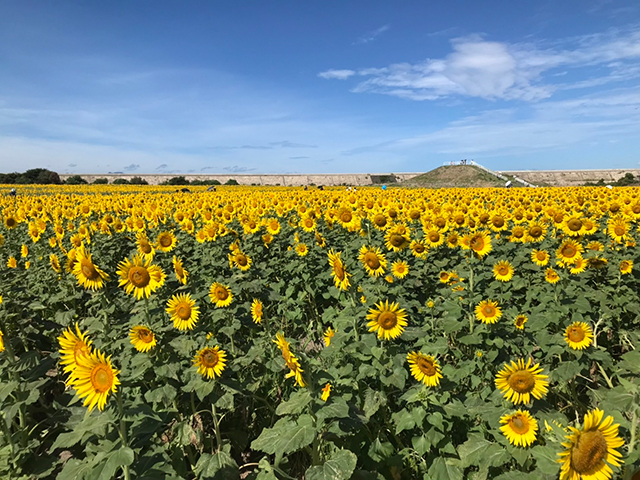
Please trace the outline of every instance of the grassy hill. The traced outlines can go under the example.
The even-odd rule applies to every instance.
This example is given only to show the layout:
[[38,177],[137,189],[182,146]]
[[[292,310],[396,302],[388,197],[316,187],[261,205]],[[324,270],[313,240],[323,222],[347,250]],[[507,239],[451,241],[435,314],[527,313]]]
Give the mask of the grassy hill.
[[433,170],[410,179],[401,184],[407,187],[432,188],[460,188],[473,187],[477,188],[486,187],[504,187],[504,182],[498,178],[472,165],[455,165],[451,166],[442,166]]

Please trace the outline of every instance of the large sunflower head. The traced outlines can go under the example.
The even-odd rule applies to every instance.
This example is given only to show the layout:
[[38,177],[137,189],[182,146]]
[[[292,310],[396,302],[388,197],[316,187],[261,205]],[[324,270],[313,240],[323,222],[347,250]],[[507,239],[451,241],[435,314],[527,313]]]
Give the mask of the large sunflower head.
[[597,480],[606,480],[611,478],[613,474],[611,466],[618,467],[622,464],[621,455],[616,449],[624,446],[624,440],[618,436],[619,425],[613,423],[613,416],[608,416],[603,419],[604,414],[602,410],[596,409],[585,415],[582,430],[569,426],[570,432],[566,438],[566,442],[561,444],[567,449],[559,453],[561,466],[560,479],[565,480],[590,479]]
[[584,250],[583,246],[575,240],[570,239],[563,242],[556,252],[556,255],[559,261],[563,264],[573,264],[581,257]]
[[410,245],[409,229],[403,225],[397,225],[388,230],[385,236],[385,245],[388,250],[392,250],[398,252],[406,248]]
[[542,370],[539,364],[532,365],[532,360],[530,357],[525,364],[524,359],[520,359],[516,362],[512,361],[510,365],[505,365],[503,369],[497,374],[495,382],[496,386],[504,395],[506,399],[516,404],[523,403],[528,404],[531,400],[531,396],[537,399],[543,398],[546,394],[548,390],[548,376],[541,374]]
[[474,252],[480,257],[486,256],[492,249],[491,238],[489,234],[485,232],[476,232],[470,236],[468,243],[470,249]]
[[74,371],[78,364],[79,358],[91,354],[91,341],[88,337],[88,332],[83,332],[79,329],[79,325],[75,323],[75,332],[70,326],[57,338],[60,346],[60,362],[64,367],[64,371],[68,373]]
[[574,350],[581,350],[586,348],[592,344],[593,340],[593,331],[589,325],[584,322],[574,322],[566,328],[564,338],[566,343]]
[[430,387],[438,386],[442,377],[440,365],[432,355],[426,355],[421,352],[414,352],[409,353],[407,356],[407,360],[410,366],[410,370],[412,375],[417,381],[421,382]]
[[503,282],[507,282],[511,280],[513,276],[514,271],[513,267],[509,261],[504,260],[496,263],[493,268],[493,274],[496,279]]
[[164,252],[169,252],[174,249],[177,242],[175,235],[172,231],[164,231],[159,234],[157,238],[156,245],[157,250]]
[[157,342],[156,338],[154,334],[148,327],[142,326],[134,326],[130,331],[130,339],[131,343],[137,351],[142,352],[147,352],[156,346]]
[[95,351],[88,355],[80,357],[76,368],[74,374],[75,379],[73,385],[79,397],[84,399],[84,406],[88,406],[91,411],[96,405],[99,410],[103,410],[106,405],[108,394],[117,392],[117,387],[120,383],[117,376],[120,372],[112,367],[110,357],[105,358],[105,355],[99,351]]
[[124,286],[126,294],[133,292],[135,298],[140,299],[145,298],[149,298],[151,294],[164,285],[165,275],[161,268],[156,265],[151,265],[151,260],[144,260],[141,255],[135,255],[132,262],[127,258],[120,262],[118,271],[117,272],[120,277],[119,286]]
[[477,305],[475,309],[475,314],[478,320],[479,320],[486,324],[492,324],[497,322],[502,315],[501,309],[498,305],[497,301],[488,300],[484,300]]
[[77,279],[79,284],[83,286],[86,289],[97,290],[103,288],[109,276],[92,262],[91,255],[85,250],[84,246],[80,246],[76,251],[76,262],[73,266],[73,270],[72,272]]
[[391,269],[392,274],[397,278],[402,279],[408,275],[409,271],[409,265],[404,261],[400,260],[393,263]]
[[545,272],[545,279],[548,283],[555,284],[560,280],[560,277],[556,271],[552,268],[547,268]]
[[209,295],[210,301],[216,305],[214,306],[221,308],[229,306],[233,300],[233,296],[231,291],[229,287],[215,281],[210,288]]
[[195,326],[198,320],[199,314],[199,307],[197,307],[195,302],[188,293],[182,293],[173,296],[168,300],[166,310],[170,316],[175,328],[182,331],[187,330],[192,330]]
[[536,435],[538,428],[537,421],[532,417],[528,411],[524,410],[518,410],[510,414],[507,414],[501,417],[500,422],[503,426],[500,429],[511,444],[520,447],[527,447],[533,443],[536,439]]
[[215,376],[220,376],[226,365],[226,352],[217,346],[213,347],[206,347],[197,352],[193,360],[194,365],[198,368],[198,372],[204,377],[210,379],[215,378]]
[[387,266],[387,262],[385,256],[381,253],[379,248],[375,247],[368,247],[363,245],[359,252],[359,259],[369,276],[378,276],[383,275]]
[[155,254],[155,250],[153,246],[148,239],[146,234],[143,232],[137,232],[136,237],[137,250],[139,254],[143,256],[145,260],[152,259]]
[[391,305],[388,301],[376,303],[374,307],[370,308],[366,319],[370,320],[367,325],[370,332],[376,332],[379,339],[389,340],[398,338],[402,333],[407,325],[405,309],[399,309],[398,303],[392,302]]

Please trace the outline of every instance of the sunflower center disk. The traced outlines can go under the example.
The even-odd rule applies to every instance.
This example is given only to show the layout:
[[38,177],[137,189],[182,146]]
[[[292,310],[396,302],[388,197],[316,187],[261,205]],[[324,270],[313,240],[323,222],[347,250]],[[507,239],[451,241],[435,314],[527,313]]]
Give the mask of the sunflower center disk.
[[83,260],[81,268],[84,275],[87,279],[92,280],[98,277],[100,277],[99,276],[94,266],[87,260]]
[[153,336],[150,330],[143,330],[139,332],[139,339],[145,343],[149,343],[153,340]]
[[246,266],[247,264],[247,257],[244,255],[237,255],[235,259],[236,263],[241,266]]
[[151,252],[151,247],[149,243],[142,243],[141,246],[141,250],[146,254],[152,253]]
[[533,237],[536,238],[540,236],[542,234],[542,230],[541,228],[536,226],[537,227],[533,227],[529,230],[529,234]]
[[186,319],[190,318],[191,313],[191,309],[189,305],[184,304],[180,304],[177,308],[176,310],[176,314],[179,318],[183,320],[188,320]]
[[594,430],[581,433],[571,453],[571,465],[574,470],[581,474],[589,474],[597,468],[606,455],[608,447],[607,442],[603,434],[600,430]]
[[504,226],[504,219],[501,217],[494,217],[494,218],[492,221],[493,225],[497,228],[502,228],[500,227]]
[[380,263],[376,255],[370,252],[364,255],[365,263],[366,263],[368,267],[374,270],[378,269],[380,267]]
[[528,432],[530,428],[528,423],[525,419],[518,415],[513,417],[509,422],[511,428],[516,434],[522,435]]
[[504,266],[500,266],[498,269],[498,273],[503,276],[508,274],[508,267]]
[[205,367],[210,368],[215,366],[218,362],[218,355],[214,352],[211,351],[204,353],[202,357],[202,363]]
[[95,366],[91,373],[91,383],[93,387],[97,392],[102,393],[107,392],[111,388],[113,375],[106,366],[100,364]]
[[490,305],[485,305],[482,310],[484,316],[490,318],[494,316],[496,312],[494,307]]
[[[405,240],[401,235],[395,234],[390,237],[390,243],[395,247],[399,247],[403,245]],[[436,241],[440,238],[436,238],[436,239],[431,241]]]
[[145,267],[135,266],[130,269],[128,277],[130,282],[136,287],[140,288],[145,287],[149,284],[150,280],[150,276],[148,271]]
[[623,236],[625,233],[625,228],[621,226],[616,226],[614,229],[615,234],[618,236]]
[[471,249],[475,251],[479,251],[483,249],[484,247],[484,242],[482,238],[476,237],[471,240],[470,245]]
[[336,263],[334,267],[334,273],[337,278],[341,280],[343,280],[345,276],[344,270],[341,264]]
[[533,375],[529,372],[525,370],[515,371],[509,378],[508,381],[510,387],[515,391],[519,393],[530,393],[534,389],[535,385],[535,379]]
[[397,324],[397,318],[394,312],[384,312],[379,315],[378,321],[379,325],[385,330],[389,330],[394,328]]
[[571,219],[567,224],[570,230],[576,232],[574,231],[579,231],[582,227],[582,223],[580,220],[576,219]]
[[228,294],[227,290],[223,287],[218,286],[217,288],[216,286],[215,294],[216,298],[217,298],[222,301],[226,300],[228,298]]
[[571,258],[575,256],[577,252],[576,248],[570,245],[565,245],[567,246],[563,247],[561,252],[564,257]]
[[425,359],[422,359],[418,360],[418,366],[421,372],[430,377],[431,376],[435,375],[436,371],[435,367],[434,367],[433,363]]
[[569,339],[573,342],[581,342],[585,337],[585,333],[583,329],[581,328],[575,327],[571,327],[568,334]]
[[352,216],[351,213],[347,212],[344,212],[341,216],[341,218],[342,222],[347,223],[351,221],[352,220]]

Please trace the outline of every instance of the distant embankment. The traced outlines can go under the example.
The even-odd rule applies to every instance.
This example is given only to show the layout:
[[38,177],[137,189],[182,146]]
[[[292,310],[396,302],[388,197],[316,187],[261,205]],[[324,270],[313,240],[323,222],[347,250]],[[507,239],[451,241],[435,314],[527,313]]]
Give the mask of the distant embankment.
[[[272,175],[248,175],[244,174],[236,175],[231,174],[223,175],[185,175],[175,174],[171,175],[145,174],[136,173],[130,174],[91,174],[80,174],[87,182],[91,183],[98,178],[106,178],[110,183],[119,178],[130,180],[134,177],[140,177],[146,180],[151,185],[156,185],[178,176],[184,177],[191,182],[195,180],[217,180],[223,184],[230,180],[235,180],[241,185],[280,185],[289,187],[307,185],[354,185],[359,186],[377,184],[402,182],[421,174],[419,173],[376,173],[312,174],[308,175],[300,174]],[[60,180],[65,180],[73,175],[60,175]]]
[[536,185],[565,186],[579,186],[589,182],[595,183],[602,179],[606,183],[614,182],[622,178],[628,173],[636,176],[640,175],[640,169],[595,169],[593,170],[556,170],[536,171],[532,170],[518,171],[501,171],[502,174],[516,176]]

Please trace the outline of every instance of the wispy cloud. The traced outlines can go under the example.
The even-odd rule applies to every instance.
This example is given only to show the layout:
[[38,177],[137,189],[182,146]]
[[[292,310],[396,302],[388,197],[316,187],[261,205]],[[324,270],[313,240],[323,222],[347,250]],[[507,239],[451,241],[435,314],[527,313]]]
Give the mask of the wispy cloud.
[[352,76],[356,75],[357,72],[353,70],[343,69],[333,69],[325,71],[318,74],[319,77],[326,79],[332,79],[345,80]]
[[390,29],[390,25],[384,25],[376,29],[367,33],[356,40],[352,45],[358,45],[365,44],[371,42],[377,38],[380,35]]
[[[451,40],[452,52],[444,58],[426,60],[419,63],[399,63],[380,68],[373,68],[358,70],[327,70],[318,75],[323,78],[345,80],[355,76],[368,78],[351,88],[354,93],[378,93],[413,100],[433,100],[457,96],[478,97],[486,99],[537,101],[550,97],[555,91],[573,88],[587,88],[592,86],[635,79],[640,77],[640,69],[637,62],[640,57],[640,26],[623,31],[614,29],[605,33],[564,39],[546,47],[534,44],[510,43],[490,41],[479,35],[468,36]],[[562,83],[552,82],[545,74],[553,75],[558,68],[565,70],[581,70],[582,74],[592,75],[586,82]]]
[[123,171],[130,172],[132,172],[137,170],[141,167],[140,166],[139,164],[130,164],[124,167],[123,166]]
[[283,148],[318,148],[317,145],[312,145],[287,141],[281,141],[277,142],[270,142],[269,145],[274,146],[282,147]]
[[235,165],[231,166],[223,167],[223,171],[224,170],[231,173],[244,173],[252,171],[256,170],[254,169],[256,168],[251,168],[238,165]]
[[298,160],[307,159],[311,157],[303,156],[292,156],[294,157],[289,157],[290,160]]
[[168,168],[168,164],[164,163],[160,165],[154,170],[159,171],[166,170]]

